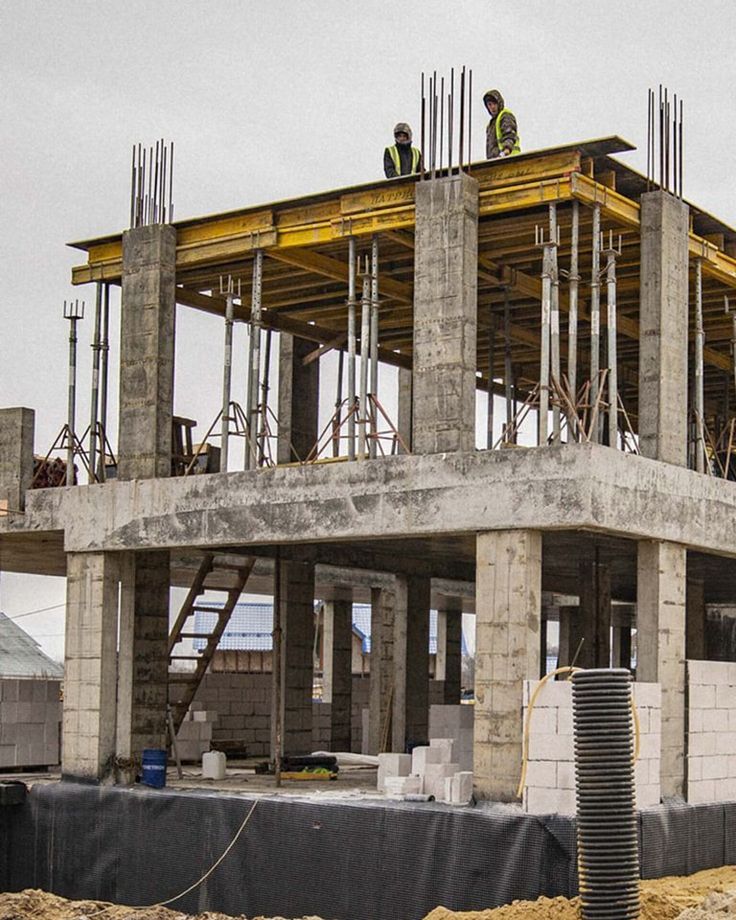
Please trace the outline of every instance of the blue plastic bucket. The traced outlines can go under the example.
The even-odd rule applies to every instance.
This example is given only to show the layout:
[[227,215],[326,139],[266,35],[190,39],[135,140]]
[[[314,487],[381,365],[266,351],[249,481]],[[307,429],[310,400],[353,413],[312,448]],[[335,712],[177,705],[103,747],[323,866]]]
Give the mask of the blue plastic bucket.
[[142,753],[142,783],[154,788],[164,788],[166,780],[166,774],[167,754],[165,750],[159,749],[144,749]]

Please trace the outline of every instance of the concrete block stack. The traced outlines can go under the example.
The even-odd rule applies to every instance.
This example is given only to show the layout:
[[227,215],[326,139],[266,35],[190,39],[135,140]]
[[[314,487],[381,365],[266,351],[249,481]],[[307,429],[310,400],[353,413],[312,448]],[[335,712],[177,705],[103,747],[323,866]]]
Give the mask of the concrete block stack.
[[453,742],[453,759],[459,764],[460,771],[469,772],[473,771],[473,744],[474,730],[473,725],[474,709],[473,705],[463,704],[455,705],[434,705],[430,706],[429,725],[429,738],[434,739],[451,738]]
[[213,730],[212,741],[215,746],[237,744],[248,757],[269,757],[270,746],[271,673],[260,673],[217,672],[206,674],[195,696],[195,702],[204,704],[204,710],[216,712],[218,717]]
[[210,750],[214,726],[218,718],[217,712],[205,710],[203,703],[194,701],[191,705],[177,733],[177,748],[180,760],[184,762],[200,762],[203,754]]
[[391,753],[379,754],[377,789],[389,796],[420,794],[432,796],[437,801],[466,805],[472,795],[472,772],[460,771],[458,762],[453,760],[453,738],[432,739],[429,746],[415,747],[411,755]]
[[62,717],[62,706],[60,700],[60,680],[24,679],[0,679],[0,768],[21,768],[56,765],[60,762],[60,725]]
[[[569,681],[548,681],[536,700],[529,725],[529,752],[525,787],[523,795],[523,807],[526,812],[538,814],[549,813],[574,814],[576,810],[573,736],[572,687]],[[640,756],[635,768],[637,806],[640,808],[658,804],[660,796],[660,725],[661,697],[659,684],[635,683],[633,687],[640,727]],[[524,681],[523,716],[526,722],[530,699],[539,683],[535,681]]]
[[727,662],[687,660],[688,707],[687,712],[687,801],[692,804],[697,804],[736,799],[736,663]]

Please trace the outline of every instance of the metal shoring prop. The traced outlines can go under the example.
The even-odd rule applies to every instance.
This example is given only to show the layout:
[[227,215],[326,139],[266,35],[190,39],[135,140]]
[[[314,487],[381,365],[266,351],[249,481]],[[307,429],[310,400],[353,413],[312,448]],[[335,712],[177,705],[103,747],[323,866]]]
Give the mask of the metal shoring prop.
[[345,354],[344,349],[340,348],[338,352],[338,365],[336,385],[336,392],[335,409],[333,427],[333,458],[340,457],[340,432],[342,424],[343,381],[344,371],[344,360]]
[[504,291],[504,376],[506,411],[506,441],[510,438],[513,430],[514,414],[514,396],[511,344],[510,297],[509,288],[505,286]]
[[262,286],[263,253],[261,249],[256,249],[254,258],[252,288],[251,325],[251,355],[248,415],[248,426],[246,452],[247,462],[246,469],[257,467],[258,463],[257,444],[259,407],[260,353],[260,335],[262,323],[261,308]]
[[[579,282],[579,203],[576,199],[572,205],[571,250],[569,278],[568,348],[568,381],[572,403],[576,406],[577,398],[578,306]],[[569,432],[569,437],[576,439],[577,426],[570,419]]]
[[697,472],[701,473],[705,472],[704,403],[704,369],[703,354],[705,342],[705,336],[703,320],[702,281],[702,259],[698,257],[695,261],[695,322],[696,326],[695,347],[695,362],[694,399],[696,419],[696,436],[695,467]]
[[734,385],[736,388],[736,310],[732,311],[730,307],[730,303],[727,295],[724,295],[724,304],[726,314],[730,314],[732,319],[731,346],[732,369],[734,380]]
[[541,320],[540,367],[539,391],[538,428],[538,446],[546,445],[548,438],[549,389],[550,367],[550,336],[553,264],[552,242],[545,241],[543,228],[535,227],[536,245],[541,247],[543,251],[542,273]]
[[367,433],[366,428],[368,419],[367,400],[370,357],[371,279],[367,257],[364,266],[361,308],[360,366],[360,382],[358,428],[358,460],[365,459],[367,440]]
[[[598,395],[600,364],[600,206],[597,202],[593,205],[592,236],[592,255],[590,307],[591,327],[591,344],[590,367],[591,392],[590,401],[592,407],[597,403]],[[590,441],[597,444],[599,440],[598,426],[594,425],[590,433]]]
[[[375,234],[372,239],[371,262],[371,312],[370,321],[371,325],[370,332],[370,393],[374,400],[377,399],[378,379],[378,346],[379,312],[378,275],[379,257],[378,238]],[[373,460],[377,455],[378,416],[374,405],[372,403],[370,415],[371,438],[369,445],[369,455]]]
[[[555,388],[559,387],[561,378],[560,345],[559,300],[558,248],[560,236],[559,226],[557,220],[557,206],[554,202],[549,205],[550,235],[551,307],[550,314],[551,381]],[[556,399],[553,406],[553,443],[559,443],[561,434],[560,401]]]
[[92,371],[90,413],[90,420],[89,473],[88,477],[90,484],[97,481],[95,470],[97,458],[98,416],[99,398],[100,350],[102,303],[102,283],[97,281],[96,288],[95,313],[93,339],[91,346],[93,354]]
[[102,328],[100,348],[101,357],[100,372],[100,405],[99,418],[100,446],[98,454],[98,481],[104,481],[106,477],[105,462],[106,458],[107,436],[108,385],[109,359],[109,323],[110,301],[110,285],[105,282],[102,321]]
[[486,449],[491,450],[494,442],[493,436],[494,420],[494,381],[495,371],[494,360],[496,323],[494,314],[491,307],[489,319],[488,340],[489,355],[488,353],[488,393],[487,416],[487,428]]
[[[226,296],[223,374],[223,384],[221,422],[221,445],[220,472],[227,472],[229,455],[230,413],[232,370],[232,360],[235,287],[233,277],[229,274],[226,281],[220,275],[220,294]],[[241,292],[240,280],[238,280],[238,298]]]
[[348,461],[356,460],[356,422],[355,418],[356,406],[356,244],[355,237],[350,237],[349,245],[348,320],[348,442]]
[[261,466],[266,465],[266,439],[268,435],[267,419],[268,415],[268,402],[271,354],[272,330],[268,327],[265,331],[265,341],[263,367],[260,389],[259,419],[260,423],[260,429],[258,433],[258,461]]
[[613,232],[609,230],[609,247],[604,251],[607,261],[606,269],[607,295],[607,330],[608,352],[608,393],[609,397],[608,418],[608,445],[617,449],[618,431],[618,387],[617,364],[617,298],[616,257],[621,255],[621,237],[617,248],[613,248]]
[[68,378],[67,448],[66,486],[74,485],[74,461],[76,436],[75,432],[76,392],[77,324],[84,316],[85,303],[83,300],[80,307],[79,300],[67,302],[65,299],[63,316],[70,322],[69,347]]

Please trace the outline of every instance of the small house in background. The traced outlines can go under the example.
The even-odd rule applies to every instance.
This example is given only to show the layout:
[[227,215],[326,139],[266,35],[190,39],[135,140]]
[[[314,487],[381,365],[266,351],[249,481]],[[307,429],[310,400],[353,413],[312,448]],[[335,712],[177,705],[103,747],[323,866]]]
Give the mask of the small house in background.
[[37,642],[10,618],[0,612],[0,768],[20,768],[45,767],[58,764],[60,759],[61,682],[64,671],[63,666],[49,658],[40,648]]

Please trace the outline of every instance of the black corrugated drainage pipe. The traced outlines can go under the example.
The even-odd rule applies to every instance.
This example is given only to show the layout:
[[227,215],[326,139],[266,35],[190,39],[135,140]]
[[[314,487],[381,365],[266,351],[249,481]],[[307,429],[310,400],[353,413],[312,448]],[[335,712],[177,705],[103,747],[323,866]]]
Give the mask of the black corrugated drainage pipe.
[[583,920],[627,920],[640,917],[638,842],[634,776],[634,740],[632,710],[631,674],[625,669],[592,669],[573,673],[573,703],[579,883]]

